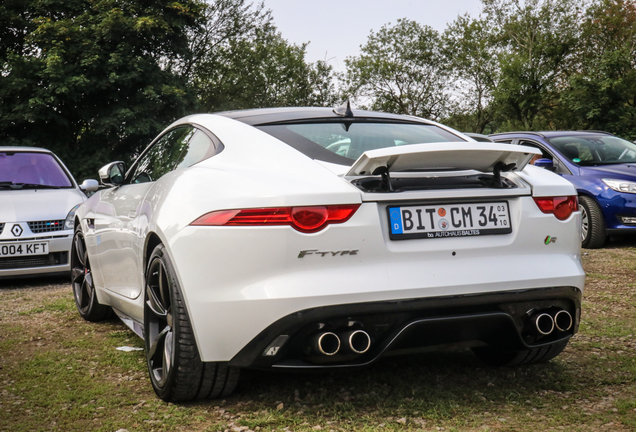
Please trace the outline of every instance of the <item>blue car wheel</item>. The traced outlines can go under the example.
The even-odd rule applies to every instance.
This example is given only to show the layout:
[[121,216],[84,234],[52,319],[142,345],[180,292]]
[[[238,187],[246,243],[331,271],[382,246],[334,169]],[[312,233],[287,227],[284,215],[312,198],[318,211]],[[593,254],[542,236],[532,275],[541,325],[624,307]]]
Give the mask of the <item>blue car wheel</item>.
[[579,199],[582,216],[581,219],[581,229],[582,247],[590,249],[598,248],[602,247],[606,239],[606,226],[601,211],[596,203],[591,198],[584,196],[580,196]]

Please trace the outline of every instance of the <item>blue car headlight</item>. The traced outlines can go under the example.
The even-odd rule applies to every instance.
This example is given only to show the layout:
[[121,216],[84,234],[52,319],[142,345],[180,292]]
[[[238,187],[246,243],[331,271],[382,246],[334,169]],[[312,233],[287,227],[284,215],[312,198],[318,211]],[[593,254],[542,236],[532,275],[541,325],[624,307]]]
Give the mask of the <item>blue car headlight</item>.
[[610,179],[602,179],[603,182],[609,187],[617,192],[632,193],[636,194],[636,182],[622,180]]
[[80,204],[78,204],[71,209],[67,215],[64,225],[65,229],[74,229],[74,219],[76,211]]

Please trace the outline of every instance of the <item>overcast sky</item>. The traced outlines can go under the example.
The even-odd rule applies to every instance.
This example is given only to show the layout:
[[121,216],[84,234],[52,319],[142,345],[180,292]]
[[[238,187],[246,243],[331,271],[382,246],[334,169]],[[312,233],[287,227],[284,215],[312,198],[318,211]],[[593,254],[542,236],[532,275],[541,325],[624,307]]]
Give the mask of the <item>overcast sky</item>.
[[344,58],[359,55],[359,46],[365,44],[371,31],[377,32],[382,26],[390,22],[394,25],[399,18],[406,18],[431,27],[440,32],[460,14],[468,13],[476,18],[481,10],[481,0],[305,0],[265,0],[265,6],[272,11],[275,23],[285,39],[296,44],[310,42],[307,48],[307,61],[327,60],[336,70],[345,71]]

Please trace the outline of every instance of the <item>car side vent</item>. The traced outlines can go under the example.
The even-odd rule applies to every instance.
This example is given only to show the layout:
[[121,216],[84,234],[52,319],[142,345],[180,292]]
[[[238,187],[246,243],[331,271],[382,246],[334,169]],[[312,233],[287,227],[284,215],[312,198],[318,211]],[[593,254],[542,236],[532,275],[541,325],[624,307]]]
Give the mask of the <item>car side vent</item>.
[[64,220],[54,220],[50,221],[40,221],[28,222],[29,227],[32,232],[36,234],[39,233],[58,231],[64,230]]

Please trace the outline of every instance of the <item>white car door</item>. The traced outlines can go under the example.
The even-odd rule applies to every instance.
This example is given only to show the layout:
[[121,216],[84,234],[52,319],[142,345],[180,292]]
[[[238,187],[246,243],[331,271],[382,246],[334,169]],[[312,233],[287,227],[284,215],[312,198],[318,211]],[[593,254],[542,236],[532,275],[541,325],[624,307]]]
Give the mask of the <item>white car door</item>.
[[214,154],[219,148],[206,134],[189,125],[183,125],[168,130],[152,143],[137,160],[127,175],[126,183],[102,193],[95,220],[96,253],[98,257],[105,288],[129,298],[136,298],[143,290],[144,278],[143,257],[147,227],[153,218],[152,198],[157,182],[166,174],[176,169],[187,167]]

